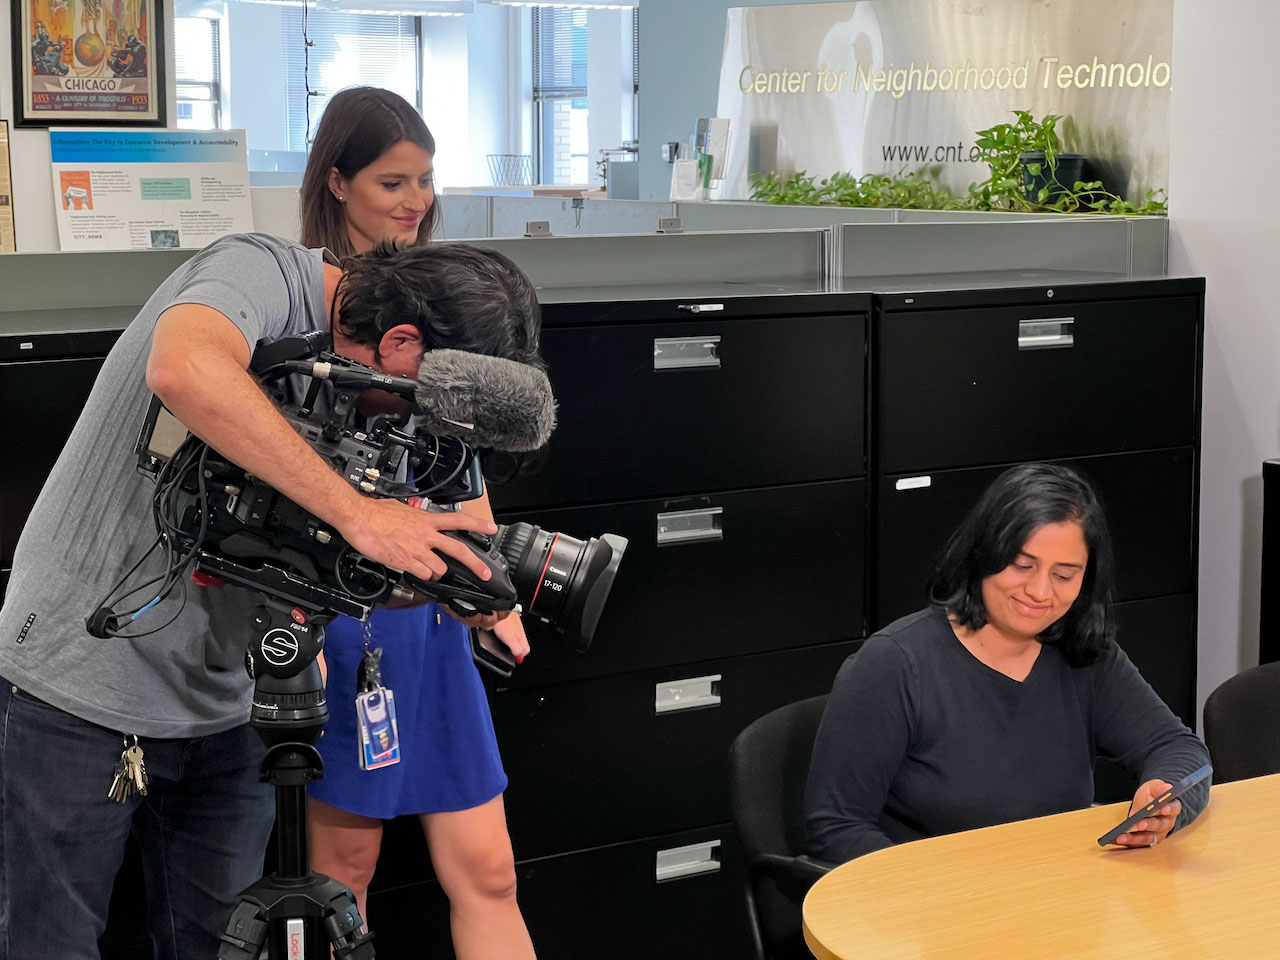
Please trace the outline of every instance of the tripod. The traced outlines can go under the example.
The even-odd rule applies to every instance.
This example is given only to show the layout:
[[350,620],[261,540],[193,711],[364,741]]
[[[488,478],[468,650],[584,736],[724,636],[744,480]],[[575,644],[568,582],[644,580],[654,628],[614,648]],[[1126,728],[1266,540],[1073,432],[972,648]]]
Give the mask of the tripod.
[[323,643],[323,625],[333,618],[332,610],[292,606],[273,595],[264,599],[253,622],[258,635],[250,642],[246,663],[255,681],[251,724],[269,747],[260,767],[260,780],[275,787],[277,870],[245,888],[221,938],[218,960],[328,960],[330,947],[335,960],[367,960],[374,957],[372,934],[363,931],[360,915],[351,892],[337,881],[312,872],[309,868],[306,785],[323,776],[323,764],[314,745],[328,717],[321,671],[316,660]]

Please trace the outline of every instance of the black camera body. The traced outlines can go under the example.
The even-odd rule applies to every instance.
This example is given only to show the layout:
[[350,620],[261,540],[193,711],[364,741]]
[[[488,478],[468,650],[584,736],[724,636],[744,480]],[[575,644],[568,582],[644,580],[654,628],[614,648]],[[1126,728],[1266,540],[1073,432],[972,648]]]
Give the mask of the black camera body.
[[[503,524],[493,538],[467,531],[442,531],[466,546],[489,567],[491,579],[481,580],[466,567],[446,555],[447,573],[429,582],[383,566],[353,549],[337,531],[266,483],[246,472],[191,435],[154,397],[137,445],[140,469],[155,476],[159,489],[181,489],[185,503],[166,521],[178,551],[195,556],[199,571],[294,603],[363,618],[372,606],[417,592],[465,616],[521,608],[556,627],[581,651],[589,646],[627,540],[610,534],[585,542],[525,523]],[[417,381],[390,377],[332,352],[327,332],[260,343],[250,368],[275,396],[280,414],[355,490],[368,497],[398,499],[414,507],[434,510],[479,497],[485,492],[480,454],[461,438],[411,430],[411,410],[364,420],[355,404],[367,389],[385,390],[412,399]],[[309,377],[301,403],[287,399],[285,376]],[[330,396],[321,395],[326,381],[332,384]]]

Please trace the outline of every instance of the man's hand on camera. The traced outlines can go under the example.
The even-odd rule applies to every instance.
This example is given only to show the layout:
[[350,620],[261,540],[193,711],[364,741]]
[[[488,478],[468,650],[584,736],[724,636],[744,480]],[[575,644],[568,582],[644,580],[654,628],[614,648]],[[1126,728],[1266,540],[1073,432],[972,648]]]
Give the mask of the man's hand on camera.
[[354,549],[375,561],[425,580],[436,580],[447,571],[443,554],[461,563],[482,580],[491,579],[489,567],[464,544],[441,532],[447,530],[470,530],[492,535],[498,530],[494,523],[462,512],[434,513],[413,508],[393,499],[371,499],[360,496],[355,514],[341,526],[339,531]]

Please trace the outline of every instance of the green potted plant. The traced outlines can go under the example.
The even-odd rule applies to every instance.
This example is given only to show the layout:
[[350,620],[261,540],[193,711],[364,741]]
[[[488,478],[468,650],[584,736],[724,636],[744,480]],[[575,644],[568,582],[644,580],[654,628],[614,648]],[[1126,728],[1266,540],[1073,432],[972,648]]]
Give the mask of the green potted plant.
[[1084,154],[1063,152],[1056,126],[1063,116],[1049,114],[1038,122],[1028,110],[1014,110],[1015,122],[998,124],[989,129],[978,131],[976,144],[980,151],[980,159],[987,163],[992,173],[987,181],[971,186],[970,191],[979,209],[1031,209],[1052,201],[1083,180]]
[[1048,115],[1038,122],[1029,111],[1014,110],[1016,122],[1003,124],[978,132],[979,158],[988,164],[991,173],[987,180],[969,185],[970,201],[974,209],[1064,213],[1163,214],[1167,212],[1167,195],[1163,189],[1148,190],[1143,201],[1130,201],[1104,188],[1101,180],[1083,181],[1083,155],[1063,153],[1056,127],[1062,116]]

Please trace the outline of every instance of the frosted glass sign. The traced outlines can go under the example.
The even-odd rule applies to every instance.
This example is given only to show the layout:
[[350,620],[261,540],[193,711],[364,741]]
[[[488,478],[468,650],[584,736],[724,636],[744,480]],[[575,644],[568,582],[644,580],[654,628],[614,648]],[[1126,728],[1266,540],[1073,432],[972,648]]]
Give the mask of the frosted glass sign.
[[1010,120],[1014,109],[1071,116],[1063,135],[1067,145],[1091,156],[1095,174],[1131,197],[1168,184],[1169,111],[1172,82],[1172,0],[864,0],[848,2],[729,9],[727,17],[717,114],[730,120],[731,137],[721,197],[748,197],[751,171],[886,173],[930,168],[941,182],[959,193],[988,173],[977,160],[974,132]]

